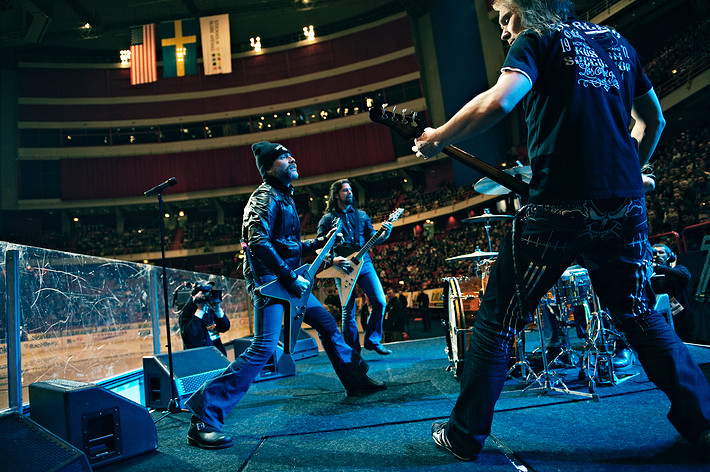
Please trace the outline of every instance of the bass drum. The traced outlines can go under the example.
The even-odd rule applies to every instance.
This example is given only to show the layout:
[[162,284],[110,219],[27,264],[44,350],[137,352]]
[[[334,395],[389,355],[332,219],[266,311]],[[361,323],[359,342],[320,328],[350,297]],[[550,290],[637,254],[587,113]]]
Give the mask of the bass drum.
[[457,379],[461,375],[465,353],[478,309],[482,292],[481,288],[482,284],[480,278],[452,277],[444,279],[444,297],[447,319],[446,317],[447,331],[447,352],[450,363],[447,370],[452,371]]

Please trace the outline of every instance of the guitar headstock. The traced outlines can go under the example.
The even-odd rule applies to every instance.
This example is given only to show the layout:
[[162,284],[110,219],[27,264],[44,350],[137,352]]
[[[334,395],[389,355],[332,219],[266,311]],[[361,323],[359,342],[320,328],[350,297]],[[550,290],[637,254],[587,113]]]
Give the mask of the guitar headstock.
[[388,104],[384,103],[379,107],[372,107],[369,111],[369,117],[373,122],[385,125],[391,128],[401,137],[405,139],[413,139],[418,137],[424,132],[424,127],[418,119],[416,110],[408,113],[406,108],[399,113],[396,110],[396,104],[391,111],[387,111]]
[[388,221],[393,223],[394,222],[398,220],[405,210],[402,207],[395,209],[389,216],[387,220]]

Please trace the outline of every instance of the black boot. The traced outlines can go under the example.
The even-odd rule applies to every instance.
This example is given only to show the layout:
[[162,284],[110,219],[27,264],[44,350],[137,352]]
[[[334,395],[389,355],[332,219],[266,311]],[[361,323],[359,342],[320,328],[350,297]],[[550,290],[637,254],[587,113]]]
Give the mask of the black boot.
[[386,389],[386,384],[383,382],[378,382],[373,380],[367,376],[364,376],[356,385],[352,387],[347,389],[347,396],[361,396],[370,394],[379,391]]
[[205,449],[219,449],[231,447],[233,445],[232,438],[218,429],[208,425],[201,421],[198,417],[192,416],[190,428],[188,432],[188,440],[189,444]]

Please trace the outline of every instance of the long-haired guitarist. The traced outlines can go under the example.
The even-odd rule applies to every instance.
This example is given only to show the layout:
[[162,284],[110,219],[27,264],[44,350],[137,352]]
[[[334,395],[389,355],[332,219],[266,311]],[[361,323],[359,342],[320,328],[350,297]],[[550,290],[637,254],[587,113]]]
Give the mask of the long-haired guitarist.
[[642,69],[638,55],[625,38],[611,28],[574,19],[571,0],[493,0],[493,9],[498,10],[502,39],[511,45],[496,85],[475,97],[442,126],[425,130],[414,142],[418,156],[433,157],[452,143],[485,131],[522,101],[528,129],[528,146],[532,170],[528,204],[521,209],[500,249],[477,316],[465,361],[460,394],[448,421],[432,425],[434,443],[466,461],[477,458],[491,429],[494,406],[503,388],[513,339],[541,298],[575,259],[581,258],[587,268],[594,291],[636,351],[646,373],[671,400],[669,420],[682,436],[710,454],[710,385],[686,347],[660,313],[653,310],[654,294],[650,285],[652,252],[647,236],[647,222],[641,167],[651,157],[665,124],[659,100]]
[[[300,221],[292,195],[294,190],[291,183],[298,178],[296,162],[287,148],[280,144],[263,141],[251,146],[256,162],[264,181],[252,194],[244,210],[242,236],[252,256],[245,258],[244,270],[247,286],[254,308],[254,335],[251,345],[219,376],[207,382],[187,400],[186,406],[193,414],[188,435],[189,443],[205,449],[218,449],[232,446],[232,438],[221,431],[227,416],[245,394],[253,381],[274,353],[280,336],[285,309],[284,305],[263,296],[255,289],[277,279],[296,298],[304,296],[311,287],[308,280],[294,271],[300,266],[302,251],[312,251],[323,246],[333,233],[310,240],[301,241]],[[385,389],[384,383],[374,381],[367,376],[367,364],[356,351],[346,344],[333,317],[311,293],[308,297],[303,321],[318,331],[322,346],[349,395],[361,395]]]
[[[351,183],[346,179],[341,179],[332,183],[326,210],[318,225],[318,235],[324,235],[332,229],[334,218],[339,218],[342,224],[343,243],[335,249],[336,255],[332,260],[333,265],[341,268],[346,272],[353,269],[350,261],[347,257],[353,250],[357,251],[361,247],[376,233],[371,220],[365,211],[356,208]],[[365,253],[361,262],[362,266],[357,274],[356,283],[368,297],[371,307],[371,311],[364,330],[363,345],[365,349],[372,350],[384,356],[392,352],[382,345],[383,333],[383,323],[386,301],[383,288],[369,254]],[[356,298],[351,296],[342,307],[342,332],[346,342],[357,351],[361,350],[357,320]],[[383,223],[384,231],[376,243],[380,244],[389,237],[393,224],[387,221]],[[340,294],[344,290],[342,279],[336,277],[335,282]]]

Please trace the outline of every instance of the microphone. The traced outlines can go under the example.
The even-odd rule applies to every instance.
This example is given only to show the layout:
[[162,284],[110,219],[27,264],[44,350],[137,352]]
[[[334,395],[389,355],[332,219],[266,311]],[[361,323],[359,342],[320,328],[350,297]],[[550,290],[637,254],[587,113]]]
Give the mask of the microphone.
[[172,177],[160,184],[145,192],[144,191],[144,195],[148,197],[158,193],[162,193],[163,190],[169,187],[173,186],[177,184],[177,179],[174,177]]

